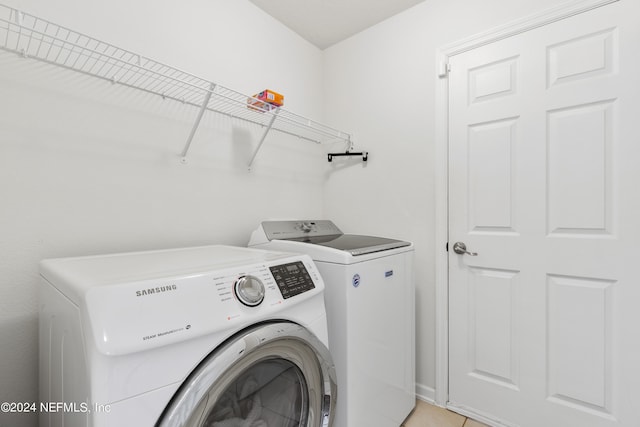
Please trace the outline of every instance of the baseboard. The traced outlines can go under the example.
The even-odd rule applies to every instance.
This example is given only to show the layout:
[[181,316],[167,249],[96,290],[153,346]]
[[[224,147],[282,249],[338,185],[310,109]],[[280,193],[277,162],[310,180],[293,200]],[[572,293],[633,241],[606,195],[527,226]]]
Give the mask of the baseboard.
[[431,404],[435,404],[435,389],[420,384],[416,384],[416,398],[423,401]]

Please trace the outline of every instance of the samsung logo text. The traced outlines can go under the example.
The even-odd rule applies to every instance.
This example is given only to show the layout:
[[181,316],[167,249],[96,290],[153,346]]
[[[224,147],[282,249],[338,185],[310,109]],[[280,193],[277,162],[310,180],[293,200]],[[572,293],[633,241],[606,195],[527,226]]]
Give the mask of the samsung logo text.
[[153,288],[144,289],[136,291],[136,296],[138,297],[161,293],[166,292],[173,291],[177,289],[177,285],[167,285],[165,286],[161,286]]

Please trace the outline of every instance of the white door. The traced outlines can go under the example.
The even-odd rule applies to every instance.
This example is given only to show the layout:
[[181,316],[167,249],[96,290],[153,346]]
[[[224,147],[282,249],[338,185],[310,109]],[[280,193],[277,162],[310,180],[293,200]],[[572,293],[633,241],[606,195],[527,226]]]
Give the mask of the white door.
[[[640,274],[636,269],[640,254],[640,1],[622,0],[452,57],[449,87],[449,335],[449,406],[513,427],[640,427]],[[462,242],[478,256],[455,254],[453,243]]]

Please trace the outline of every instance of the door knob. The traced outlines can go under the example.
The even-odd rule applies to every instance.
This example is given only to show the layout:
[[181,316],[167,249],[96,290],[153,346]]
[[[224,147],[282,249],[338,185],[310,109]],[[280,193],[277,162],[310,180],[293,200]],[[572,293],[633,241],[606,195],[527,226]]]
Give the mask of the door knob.
[[453,249],[455,253],[460,254],[466,254],[470,256],[475,256],[479,255],[475,252],[471,252],[467,250],[466,244],[462,242],[457,242],[453,245]]

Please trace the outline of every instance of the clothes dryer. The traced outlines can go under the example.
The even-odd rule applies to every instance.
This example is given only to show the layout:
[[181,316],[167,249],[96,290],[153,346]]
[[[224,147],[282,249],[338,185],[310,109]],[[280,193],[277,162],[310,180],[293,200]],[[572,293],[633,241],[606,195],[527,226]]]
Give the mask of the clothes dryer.
[[73,427],[170,426],[285,426],[289,427],[332,426],[336,393],[335,371],[327,346],[327,327],[323,296],[324,284],[313,261],[307,256],[225,246],[205,246],[168,250],[46,260],[41,262],[40,345],[40,401],[59,403],[57,412],[41,412],[40,425]]
[[264,221],[252,234],[249,245],[266,249],[309,254],[314,261],[326,284],[325,297],[329,329],[329,346],[335,363],[340,390],[336,410],[336,427],[398,427],[415,407],[415,307],[413,269],[413,246],[411,242],[379,237],[345,234],[329,220],[312,221]]

